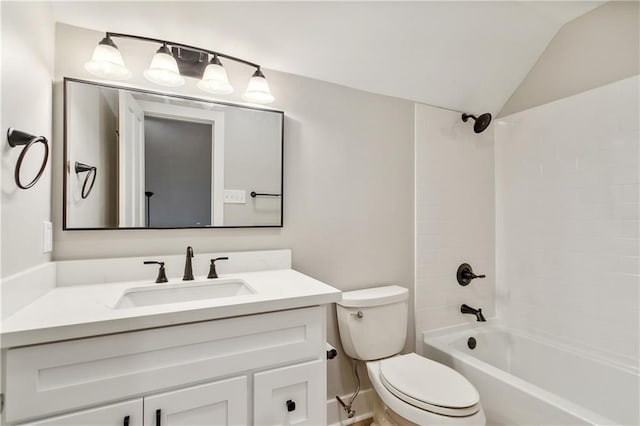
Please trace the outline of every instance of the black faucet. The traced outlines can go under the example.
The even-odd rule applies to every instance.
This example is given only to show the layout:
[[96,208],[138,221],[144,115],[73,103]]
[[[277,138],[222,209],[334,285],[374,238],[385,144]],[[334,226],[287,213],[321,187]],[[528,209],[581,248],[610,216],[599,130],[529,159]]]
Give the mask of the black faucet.
[[478,322],[486,322],[486,320],[483,314],[482,315],[482,310],[481,308],[475,309],[465,304],[462,304],[460,308],[460,312],[464,314],[472,314],[476,316]]
[[221,260],[227,260],[230,258],[226,257],[218,257],[220,258],[211,259],[210,268],[209,273],[207,277],[209,279],[213,279],[218,278],[218,274],[217,274],[215,262]]
[[469,284],[473,279],[481,279],[487,276],[483,274],[477,276],[473,271],[472,267],[466,263],[462,263],[458,268],[456,275],[457,281],[461,286],[465,286]]
[[155,264],[159,265],[159,268],[158,275],[155,282],[158,283],[164,283],[168,282],[164,265],[166,264],[164,262],[154,261],[145,261],[142,263],[147,264]]
[[191,246],[187,247],[186,255],[185,268],[184,272],[183,281],[195,280],[194,279],[192,267],[192,258],[194,257],[193,250]]

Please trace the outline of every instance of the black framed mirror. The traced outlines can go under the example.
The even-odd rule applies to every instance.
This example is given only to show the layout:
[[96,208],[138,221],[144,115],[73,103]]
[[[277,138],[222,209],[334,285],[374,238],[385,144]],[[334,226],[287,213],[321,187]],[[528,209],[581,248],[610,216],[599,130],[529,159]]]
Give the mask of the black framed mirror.
[[[64,78],[64,156],[63,227],[67,230],[283,227],[283,136],[284,112],[102,84],[69,78]],[[73,164],[80,164],[93,170],[93,183],[89,192],[85,183],[87,174]]]

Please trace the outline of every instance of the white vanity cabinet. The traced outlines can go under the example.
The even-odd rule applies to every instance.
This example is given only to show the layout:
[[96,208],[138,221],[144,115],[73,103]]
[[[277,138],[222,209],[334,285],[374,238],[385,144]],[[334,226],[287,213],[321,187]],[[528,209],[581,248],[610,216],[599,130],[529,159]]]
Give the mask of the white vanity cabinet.
[[20,424],[26,426],[87,426],[91,425],[118,426],[142,426],[142,412],[143,402],[142,397],[138,399],[127,401],[72,413],[48,418],[38,421]]
[[320,425],[324,424],[326,405],[315,404],[315,401],[324,400],[324,383],[326,375],[324,363],[320,359],[311,362],[275,369],[254,374],[254,420],[257,425]]
[[247,377],[240,377],[232,379],[181,389],[147,397],[144,400],[144,426],[178,426],[201,425],[248,425]]
[[326,310],[323,305],[298,309],[178,325],[15,348],[6,351],[5,424],[80,425],[178,426],[199,424],[224,425],[326,424]]

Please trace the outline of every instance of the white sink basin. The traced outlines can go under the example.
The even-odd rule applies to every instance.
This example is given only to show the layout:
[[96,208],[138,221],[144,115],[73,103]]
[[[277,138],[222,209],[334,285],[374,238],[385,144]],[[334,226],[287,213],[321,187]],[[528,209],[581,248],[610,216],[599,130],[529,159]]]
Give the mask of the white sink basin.
[[245,281],[237,279],[215,279],[217,280],[198,281],[182,283],[164,284],[160,284],[153,286],[136,287],[125,290],[115,306],[116,309],[158,305],[183,302],[234,297],[244,295],[255,294],[255,292]]

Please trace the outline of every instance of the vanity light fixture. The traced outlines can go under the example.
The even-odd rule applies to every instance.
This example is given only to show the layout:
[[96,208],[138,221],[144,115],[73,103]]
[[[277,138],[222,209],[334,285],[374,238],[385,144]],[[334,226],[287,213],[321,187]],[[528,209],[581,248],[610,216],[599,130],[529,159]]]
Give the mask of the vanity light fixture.
[[[108,32],[95,49],[92,60],[84,66],[87,71],[99,77],[108,79],[117,80],[128,78],[132,75],[124,65],[122,56],[112,39],[118,37],[154,43],[161,45],[154,56],[148,69],[144,71],[145,78],[156,84],[169,87],[178,87],[185,84],[185,76],[199,79],[197,85],[201,90],[218,95],[230,95],[234,90],[229,82],[227,74],[220,60],[223,58],[255,68],[254,72],[242,97],[246,101],[254,103],[265,104],[273,102],[274,98],[259,64],[254,63],[222,53],[174,42],[126,34]],[[213,56],[208,62],[209,55]]]
[[270,91],[270,89],[265,77],[259,66],[252,76],[248,84],[246,92],[243,95],[243,99],[250,102],[265,104],[273,102],[274,98]]
[[212,58],[206,67],[202,79],[197,84],[200,89],[210,93],[224,95],[230,94],[233,92],[233,88],[229,83],[226,72],[217,54],[214,53]]
[[105,79],[118,80],[129,78],[131,75],[130,71],[125,66],[123,58],[116,45],[108,34],[99,42],[94,51],[91,60],[85,64],[85,69],[92,74]]
[[180,74],[177,62],[165,42],[157,51],[153,57],[149,68],[144,71],[144,77],[148,80],[159,85],[170,87],[178,87],[185,84],[185,80]]

